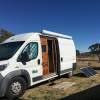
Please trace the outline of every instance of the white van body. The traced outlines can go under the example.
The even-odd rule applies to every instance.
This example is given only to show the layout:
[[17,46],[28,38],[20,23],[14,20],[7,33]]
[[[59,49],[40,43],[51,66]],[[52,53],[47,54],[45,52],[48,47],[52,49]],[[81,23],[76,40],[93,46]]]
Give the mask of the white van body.
[[[50,79],[67,73],[71,73],[73,70],[74,65],[76,62],[76,52],[74,43],[72,37],[65,35],[64,35],[57,33],[44,30],[40,33],[31,33],[21,34],[13,36],[1,43],[1,45],[5,44],[9,45],[9,43],[13,43],[12,49],[14,47],[14,43],[19,43],[23,42],[13,55],[7,59],[4,59],[0,58],[1,59],[0,62],[0,95],[1,97],[6,95],[6,93],[8,86],[9,81],[16,77],[22,77],[26,81],[28,86],[31,86],[36,84]],[[32,59],[25,62],[20,60],[19,60],[21,53],[25,51],[26,54],[26,51],[24,50],[29,50],[26,48],[30,48],[34,55],[31,56],[33,57]],[[45,47],[43,40],[48,42],[49,43],[47,47],[46,45]],[[45,62],[48,59],[44,59],[48,56],[49,62]],[[56,67],[54,68],[52,67],[50,70],[50,66],[54,66],[55,65]],[[47,51],[48,49],[47,53],[45,53],[46,51],[46,47],[48,48]],[[41,41],[40,35],[41,37],[42,35],[42,43]],[[52,47],[49,48],[49,44]],[[43,64],[43,58],[44,60],[44,66]],[[55,60],[51,60],[56,58],[56,62]],[[41,45],[43,42],[43,47]],[[59,67],[57,67],[57,65],[58,63]],[[57,43],[58,43],[58,45],[54,44]],[[59,61],[57,61],[58,59],[59,56]],[[51,51],[48,50],[51,49]],[[58,54],[55,53],[58,52]],[[44,58],[43,55],[45,55]],[[59,53],[58,51],[59,48]],[[47,55],[49,55],[50,53],[50,56]],[[45,38],[44,40],[43,39],[44,38]],[[55,47],[56,49],[54,49]],[[52,55],[51,52],[52,51]],[[57,57],[55,57],[56,55]],[[43,71],[44,69],[44,73]],[[51,73],[50,71],[51,69]],[[30,46],[27,46],[28,45]],[[16,49],[16,46],[15,47]],[[30,50],[29,51],[30,53]],[[27,60],[27,57],[26,58]]]

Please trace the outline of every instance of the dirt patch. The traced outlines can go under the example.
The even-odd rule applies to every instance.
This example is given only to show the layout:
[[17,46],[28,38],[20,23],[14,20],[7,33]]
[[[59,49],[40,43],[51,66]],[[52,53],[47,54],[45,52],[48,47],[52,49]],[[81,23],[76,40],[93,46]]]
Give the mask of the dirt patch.
[[62,82],[59,84],[57,84],[52,87],[55,89],[64,90],[69,88],[77,84],[73,82]]

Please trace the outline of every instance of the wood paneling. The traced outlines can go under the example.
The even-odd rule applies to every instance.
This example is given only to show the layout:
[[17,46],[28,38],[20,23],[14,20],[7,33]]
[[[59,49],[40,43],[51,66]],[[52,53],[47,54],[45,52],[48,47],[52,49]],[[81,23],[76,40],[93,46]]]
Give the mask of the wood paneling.
[[48,60],[49,62],[48,57],[48,48],[47,37],[43,36],[40,36],[41,42],[41,46],[45,47],[46,50],[42,50],[42,59],[43,63],[42,61],[43,67],[43,75],[48,75],[49,73],[49,64]]

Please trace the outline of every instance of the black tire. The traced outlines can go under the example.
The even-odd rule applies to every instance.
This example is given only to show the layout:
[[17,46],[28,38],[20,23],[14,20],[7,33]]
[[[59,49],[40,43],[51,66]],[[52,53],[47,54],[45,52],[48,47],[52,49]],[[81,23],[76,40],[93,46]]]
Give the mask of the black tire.
[[25,93],[26,87],[27,87],[25,79],[21,77],[15,77],[13,78],[9,81],[7,90],[6,95],[7,98],[9,99],[13,99],[17,98],[21,96]]

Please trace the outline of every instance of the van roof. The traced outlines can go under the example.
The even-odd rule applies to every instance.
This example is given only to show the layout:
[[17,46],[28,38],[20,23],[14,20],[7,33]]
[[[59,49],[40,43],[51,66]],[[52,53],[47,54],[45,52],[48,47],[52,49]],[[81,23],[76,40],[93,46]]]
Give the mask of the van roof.
[[30,33],[26,33],[15,35],[9,38],[2,43],[4,43],[17,41],[25,41],[31,37],[31,36],[35,34],[32,32]]
[[43,31],[41,33],[37,33],[33,32],[20,34],[13,36],[4,41],[3,43],[11,42],[18,41],[25,41],[34,35],[38,34],[43,35],[51,36],[64,38],[71,39],[72,39],[72,37],[67,35],[60,34],[58,33],[45,30],[41,30]]

